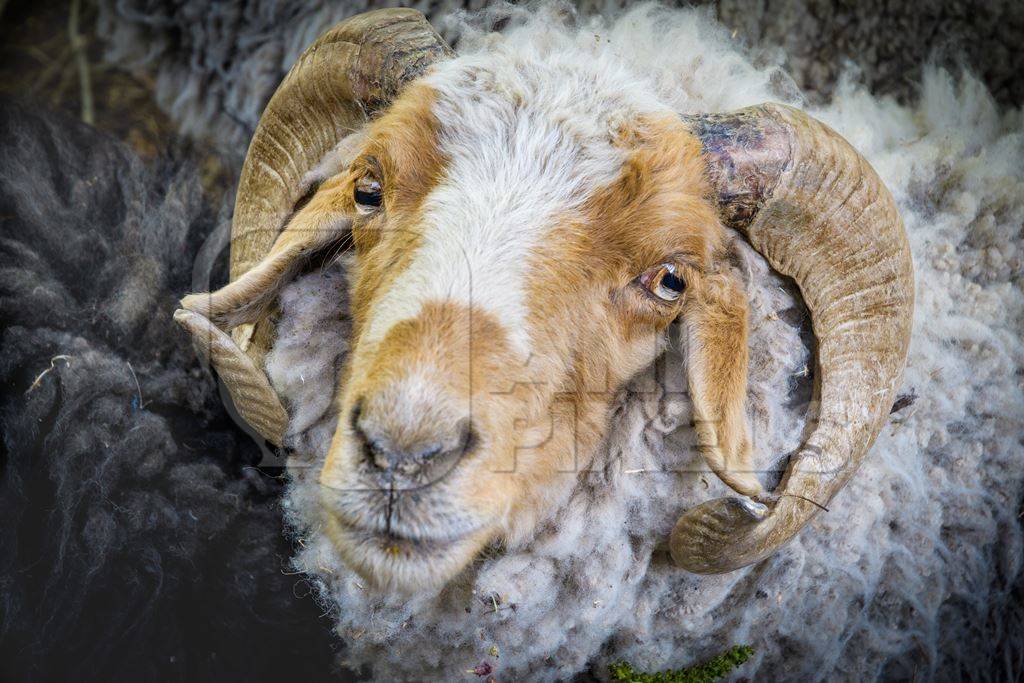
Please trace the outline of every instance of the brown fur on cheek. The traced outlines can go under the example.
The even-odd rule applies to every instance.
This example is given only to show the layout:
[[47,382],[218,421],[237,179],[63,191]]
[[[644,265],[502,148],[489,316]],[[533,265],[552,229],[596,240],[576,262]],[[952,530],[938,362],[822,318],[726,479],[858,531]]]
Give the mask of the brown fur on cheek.
[[444,174],[448,161],[438,145],[441,124],[433,113],[437,95],[433,89],[421,84],[415,84],[407,89],[385,114],[370,125],[362,163],[372,163],[380,172],[385,194],[385,210],[402,214],[415,213],[428,193],[435,187]]
[[[588,386],[599,376],[615,387],[652,360],[660,349],[659,338],[680,310],[681,304],[669,305],[654,300],[633,282],[640,273],[664,261],[682,265],[684,279],[695,281],[724,243],[725,233],[710,195],[700,143],[675,117],[649,117],[619,131],[617,143],[629,151],[618,179],[589,198],[578,215],[567,216],[531,270],[540,274],[529,285],[532,325],[549,349],[564,359],[573,358],[573,374]],[[552,282],[551,273],[560,275]]]
[[717,251],[725,236],[711,192],[699,141],[676,118],[651,118],[638,121],[630,130],[620,132],[620,143],[629,151],[618,180],[605,190],[597,193],[588,203],[587,212],[594,239],[593,249],[612,260],[604,267],[621,269],[629,279],[667,257],[677,255],[700,270],[707,267],[711,253]]
[[[324,182],[314,199],[326,191],[331,195],[334,209],[354,217],[353,242],[360,257],[351,299],[356,335],[376,297],[401,270],[419,243],[423,201],[444,175],[447,160],[438,147],[440,124],[432,112],[437,93],[425,85],[418,84],[411,87],[378,119],[369,125],[361,151],[346,171]],[[359,178],[370,175],[381,183],[384,197],[380,209],[366,216],[360,216],[354,200],[354,187]]]
[[654,360],[663,347],[664,331],[681,310],[682,303],[668,306],[652,300],[633,281],[644,270],[666,260],[684,264],[684,277],[696,281],[725,236],[714,205],[709,199],[699,142],[675,120],[649,119],[624,132],[619,142],[630,150],[618,180],[588,199],[580,211],[564,217],[529,267],[534,275],[528,280],[529,322],[535,341],[533,366],[545,389],[537,393],[542,403],[533,420],[515,427],[522,442],[539,433],[536,444],[515,451],[516,476],[502,485],[515,499],[507,532],[513,539],[546,509],[556,505],[589,462],[606,429],[608,406],[623,382]]

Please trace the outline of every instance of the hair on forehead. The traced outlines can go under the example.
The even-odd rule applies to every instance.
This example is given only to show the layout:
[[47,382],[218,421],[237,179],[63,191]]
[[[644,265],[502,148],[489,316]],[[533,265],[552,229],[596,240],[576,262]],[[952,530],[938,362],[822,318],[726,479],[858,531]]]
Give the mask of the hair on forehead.
[[479,145],[487,144],[488,159],[497,164],[510,164],[532,154],[531,162],[545,161],[544,154],[560,150],[564,165],[552,164],[547,170],[591,179],[591,186],[613,182],[624,160],[620,131],[639,117],[672,113],[670,108],[661,103],[623,68],[590,62],[572,53],[545,60],[536,54],[498,51],[468,54],[438,65],[422,82],[435,91],[434,115],[442,122],[442,145],[453,152],[469,155],[484,151]]

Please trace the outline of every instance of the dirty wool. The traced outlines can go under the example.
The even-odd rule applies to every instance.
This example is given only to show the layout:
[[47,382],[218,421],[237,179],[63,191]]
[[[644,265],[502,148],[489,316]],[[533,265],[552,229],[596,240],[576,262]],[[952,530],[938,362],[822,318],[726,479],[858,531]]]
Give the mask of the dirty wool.
[[[871,95],[853,79],[842,79],[828,104],[808,110],[838,130],[871,161],[899,203],[915,258],[917,303],[912,341],[900,399],[876,444],[851,484],[790,545],[760,565],[720,576],[696,576],[674,568],[665,549],[669,532],[682,510],[727,492],[715,476],[704,471],[693,445],[681,352],[673,348],[618,394],[605,442],[567,504],[520,546],[491,548],[440,593],[403,598],[377,593],[343,564],[320,529],[315,479],[337,419],[330,409],[350,330],[346,305],[347,257],[297,280],[282,295],[280,336],[267,364],[271,379],[290,407],[291,483],[283,505],[299,549],[292,566],[310,576],[344,643],[345,662],[382,680],[473,677],[468,671],[486,662],[499,680],[567,680],[584,671],[605,677],[608,663],[624,659],[642,671],[675,668],[699,662],[741,642],[756,648],[742,675],[771,680],[1017,676],[1024,670],[1024,623],[1018,590],[1024,549],[1020,520],[1024,451],[1024,370],[1022,268],[1024,256],[1024,114],[1001,108],[971,75],[926,69],[919,97],[909,105]],[[755,66],[722,28],[697,12],[640,8],[611,21],[574,22],[555,12],[514,15],[501,36],[463,27],[460,53],[525,54],[617,60],[679,112],[724,110],[771,99],[802,103],[779,67]],[[760,464],[770,482],[801,439],[813,386],[812,336],[799,298],[752,250],[741,245],[751,306],[750,416]]]

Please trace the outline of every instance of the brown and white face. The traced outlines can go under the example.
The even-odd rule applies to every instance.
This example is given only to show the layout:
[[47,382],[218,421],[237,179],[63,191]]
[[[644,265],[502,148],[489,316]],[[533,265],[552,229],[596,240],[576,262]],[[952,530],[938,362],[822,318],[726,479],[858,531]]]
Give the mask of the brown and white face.
[[[266,311],[282,287],[309,262],[352,238],[358,256],[353,291],[354,339],[336,399],[341,417],[320,477],[325,528],[348,563],[380,587],[408,591],[441,587],[490,542],[519,543],[566,498],[606,432],[608,403],[622,383],[656,358],[670,321],[678,319],[687,350],[687,377],[698,445],[710,468],[741,495],[710,500],[684,512],[671,535],[671,554],[680,567],[703,574],[729,571],[766,558],[795,535],[849,480],[885,422],[906,357],[913,306],[913,273],[907,241],[894,201],[868,163],[837,134],[802,112],[771,103],[726,113],[677,117],[614,62],[597,66],[584,52],[562,59],[517,54],[510,50],[457,58],[414,10],[388,9],[351,17],[324,33],[298,60],[264,111],[240,178],[232,231],[232,282],[214,293],[185,296],[175,317],[210,358],[244,419],[271,443],[283,443],[289,416],[260,366],[274,327]],[[745,415],[747,307],[740,285],[729,269],[722,221],[741,232],[780,274],[792,277],[805,298],[818,342],[816,370],[821,400],[815,424],[774,492],[766,495],[750,470],[750,441]],[[346,161],[313,192],[310,180],[341,155]]]
[[[341,383],[340,420],[321,478],[324,515],[339,550],[365,577],[384,586],[411,589],[442,585],[489,541],[518,541],[567,494],[605,432],[607,407],[617,388],[656,358],[668,325],[687,308],[706,301],[708,287],[739,295],[728,275],[718,272],[724,235],[703,176],[699,145],[674,114],[643,112],[630,102],[589,99],[581,88],[573,100],[540,94],[549,74],[533,82],[516,73],[496,86],[503,74],[451,67],[410,88],[368,130],[347,170],[321,187],[316,199],[350,215],[358,265],[353,286],[354,345]],[[730,316],[745,319],[744,302],[715,295]]]

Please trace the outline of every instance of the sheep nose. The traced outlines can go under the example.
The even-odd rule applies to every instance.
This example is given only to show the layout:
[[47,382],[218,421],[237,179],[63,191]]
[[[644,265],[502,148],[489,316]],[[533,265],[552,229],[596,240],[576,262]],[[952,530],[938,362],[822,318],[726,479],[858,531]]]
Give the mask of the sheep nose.
[[368,467],[385,481],[392,484],[423,485],[437,480],[449,471],[461,457],[475,446],[476,436],[469,418],[465,417],[455,420],[436,419],[432,421],[425,415],[416,416],[410,421],[396,421],[388,411],[372,410],[367,401],[360,399],[354,405],[351,417],[352,429]]

